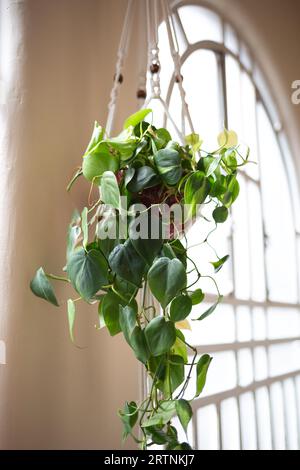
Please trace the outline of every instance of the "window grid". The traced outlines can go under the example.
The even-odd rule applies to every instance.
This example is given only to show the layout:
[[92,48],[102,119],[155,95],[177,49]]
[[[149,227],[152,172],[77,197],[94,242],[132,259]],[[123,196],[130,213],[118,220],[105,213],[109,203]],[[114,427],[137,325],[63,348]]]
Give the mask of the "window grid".
[[[234,341],[230,343],[220,343],[197,346],[198,354],[232,351],[234,355],[236,378],[236,387],[206,396],[200,397],[194,404],[194,416],[192,426],[192,434],[195,447],[201,449],[197,416],[199,410],[212,405],[216,409],[218,443],[216,447],[220,449],[224,448],[222,413],[222,407],[226,400],[234,398],[237,406],[239,443],[240,449],[249,448],[244,436],[245,422],[242,411],[243,405],[242,400],[247,396],[251,396],[254,405],[253,414],[255,425],[255,444],[251,444],[251,448],[261,449],[265,448],[264,437],[260,427],[259,394],[262,390],[266,392],[268,422],[263,423],[270,428],[270,448],[275,449],[281,446],[286,449],[295,448],[291,443],[293,437],[290,432],[287,390],[287,384],[291,384],[296,408],[297,448],[300,449],[300,368],[289,372],[275,375],[271,373],[271,347],[292,344],[300,342],[300,327],[294,337],[270,338],[268,319],[268,308],[274,307],[286,310],[298,308],[298,317],[300,322],[299,310],[300,306],[299,272],[297,270],[297,303],[286,301],[275,301],[270,298],[267,258],[266,254],[268,237],[266,229],[263,195],[263,183],[261,173],[257,179],[243,171],[243,177],[247,187],[250,182],[256,185],[259,193],[262,221],[262,233],[264,242],[263,259],[263,272],[265,291],[265,300],[261,301],[253,300],[252,276],[249,272],[250,292],[250,300],[238,298],[235,294],[235,283],[236,275],[234,262],[231,263],[232,292],[224,298],[223,303],[232,306],[234,318]],[[181,56],[182,65],[196,51],[207,50],[213,52],[217,56],[220,98],[224,125],[228,129],[228,113],[226,73],[226,57],[230,56],[238,63],[240,72],[245,72],[250,78],[255,90],[255,135],[257,146],[258,162],[261,161],[261,145],[258,126],[258,107],[262,105],[272,126],[280,152],[289,186],[289,194],[294,216],[294,232],[296,241],[299,240],[300,234],[295,223],[295,213],[296,209],[293,203],[292,184],[283,151],[281,140],[283,133],[282,125],[273,119],[268,107],[254,80],[255,65],[250,55],[251,69],[245,66],[241,60],[242,46],[238,37],[238,52],[234,51],[225,46],[225,29],[228,24],[222,21],[222,31],[223,39],[222,43],[206,40],[194,43],[190,43],[180,17],[179,8],[187,2],[177,2],[173,8],[174,19],[183,44],[185,49]],[[237,309],[241,306],[249,307],[251,322],[251,341],[239,341],[238,336],[238,330]],[[239,352],[246,349],[250,350],[253,373],[253,380],[248,385],[240,385]],[[284,444],[278,445],[279,438],[276,434],[276,405],[273,391],[275,386],[280,390],[281,400],[283,404],[282,421],[284,425]],[[253,310],[257,307],[262,307],[266,334],[264,339],[254,339],[254,321]],[[255,350],[259,347],[266,351],[267,363],[267,376],[256,381],[257,361]],[[231,255],[234,260],[234,223],[238,224],[238,220],[233,220],[229,237]],[[170,104],[173,91],[176,85],[172,75],[167,92],[166,101]],[[252,270],[251,258],[253,254],[248,243],[250,266]],[[247,208],[248,212],[251,203],[247,189]],[[214,296],[206,295],[206,302],[214,301]],[[299,247],[296,243],[295,247],[297,259],[299,260]],[[294,187],[294,192],[299,189]],[[239,92],[241,94],[241,83]]]

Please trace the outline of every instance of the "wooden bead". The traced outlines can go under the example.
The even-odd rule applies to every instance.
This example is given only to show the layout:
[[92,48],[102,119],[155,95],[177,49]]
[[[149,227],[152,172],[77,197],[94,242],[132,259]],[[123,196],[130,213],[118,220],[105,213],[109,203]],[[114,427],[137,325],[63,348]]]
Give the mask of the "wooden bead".
[[183,79],[183,75],[176,75],[175,77],[175,81],[176,83],[180,83],[180,80],[182,83]]
[[160,65],[157,63],[152,63],[150,66],[150,71],[153,75],[154,74],[158,73],[160,69]]
[[[123,75],[121,74],[119,74],[118,79],[119,84],[122,84],[123,82]],[[114,82],[116,79],[116,73],[113,78]]]
[[140,99],[145,99],[146,97],[146,91],[142,89],[139,89],[137,92],[137,98]]

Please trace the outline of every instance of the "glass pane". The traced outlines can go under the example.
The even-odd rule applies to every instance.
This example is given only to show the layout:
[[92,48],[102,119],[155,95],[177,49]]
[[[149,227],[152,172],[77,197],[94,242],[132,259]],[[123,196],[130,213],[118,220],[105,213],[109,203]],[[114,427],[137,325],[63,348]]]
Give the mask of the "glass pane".
[[203,450],[219,450],[219,433],[217,413],[216,406],[210,405],[199,409],[197,413],[198,437],[198,449]]
[[235,59],[228,55],[227,54],[225,63],[226,67],[226,74],[227,96],[228,120],[228,127],[238,133],[239,139],[243,139],[242,113],[241,92],[241,78],[240,67],[238,63]]
[[271,307],[267,309],[268,332],[268,338],[270,339],[285,338],[299,336],[300,334],[300,320],[299,311],[295,308],[290,308],[286,309],[282,308]]
[[[193,322],[193,326],[192,331],[185,331],[186,340],[191,343],[197,345],[224,343],[229,343],[234,341],[235,326],[234,319],[234,315],[232,306],[223,303],[218,306],[214,313],[205,319],[205,321]],[[202,303],[193,307],[193,318],[197,318],[209,308],[209,303]]]
[[[219,257],[222,257],[229,254],[229,258],[224,265],[220,271],[215,275],[212,268],[211,273],[215,278],[218,284],[220,291],[223,295],[227,295],[233,292],[233,258],[231,238],[232,226],[232,219],[230,215],[224,224],[219,224],[217,231],[213,232],[209,238],[209,242],[216,251]],[[208,248],[209,256],[209,261],[216,260],[216,256],[211,248]]]
[[253,339],[256,340],[262,340],[266,338],[267,334],[267,323],[266,316],[265,312],[263,308],[255,307],[252,312],[253,318]]
[[260,148],[260,162],[265,224],[268,237],[266,251],[269,294],[271,300],[293,302],[297,302],[297,276],[295,258],[295,236],[293,224],[293,217],[288,188],[288,183],[278,146],[272,128],[265,112],[261,105],[258,109],[259,122],[258,120]]
[[285,432],[284,409],[283,404],[282,385],[279,383],[274,383],[270,388],[270,392],[272,411],[272,420],[273,426],[272,426],[274,434],[274,440],[275,450],[285,450]]
[[[213,249],[207,244],[200,243],[206,238],[208,234],[216,225],[212,222],[206,222],[205,219],[200,219],[188,230],[187,237],[190,257],[197,262],[197,267],[202,276],[209,275],[214,276],[217,281],[220,291],[224,296],[232,292],[233,285],[232,280],[232,270],[231,259],[229,259],[218,273],[214,275],[214,270],[210,262],[217,260],[216,255]],[[230,238],[231,226],[231,217],[225,223],[219,225],[218,232],[213,232],[209,238],[209,242],[216,251],[220,257],[231,254]],[[214,283],[208,278],[202,277],[199,281],[193,288],[200,287],[207,293],[216,294],[216,289]],[[206,204],[202,211],[203,216],[207,216],[211,221],[211,214],[212,208],[210,204]],[[195,272],[192,272],[187,279],[190,284],[196,279]],[[190,262],[189,269],[194,267]]]
[[[158,33],[159,43],[159,56],[161,65],[160,74],[160,83],[162,95],[163,97],[167,97],[166,96],[170,81],[174,71],[174,65],[168,41],[168,37],[167,30],[165,22],[162,22],[159,27]],[[152,108],[152,102],[151,105]]]
[[234,388],[237,384],[236,369],[236,364],[235,357],[234,353],[230,351],[226,352],[216,353],[212,353],[213,359],[212,363],[211,363],[205,388],[201,396],[206,396],[210,395]]
[[295,390],[294,383],[292,379],[284,381],[283,385],[284,401],[286,420],[287,432],[288,450],[298,450],[298,443],[297,439],[298,435],[297,424],[297,416],[295,412],[297,409]]
[[240,178],[240,194],[233,207],[232,210],[234,225],[233,239],[234,259],[235,289],[235,296],[241,299],[250,299],[250,262],[249,243],[248,220],[247,201],[246,184],[243,178]]
[[245,306],[238,306],[236,311],[237,321],[237,337],[238,341],[249,341],[252,339],[252,335],[251,316],[249,307]]
[[275,376],[288,373],[299,369],[300,345],[300,341],[294,341],[292,342],[269,346],[269,353],[270,375]]
[[248,212],[247,210],[249,237],[250,265],[251,293],[251,299],[258,301],[264,301],[266,296],[265,284],[264,261],[264,242],[262,221],[261,206],[259,188],[255,183],[248,181],[247,186],[247,203]]
[[256,393],[256,401],[258,422],[258,426],[259,450],[272,450],[271,431],[271,426],[270,403],[269,398],[268,389],[264,387],[257,390]]
[[281,128],[281,124],[275,104],[270,92],[271,88],[269,84],[266,80],[258,66],[254,63],[253,78],[254,82],[256,85],[262,98],[264,103],[267,108],[271,118],[274,128],[279,129]]
[[[174,86],[172,92],[169,109],[171,116],[177,127],[181,132],[182,130],[182,103],[180,93],[178,86]],[[176,131],[175,128],[170,120],[167,120],[167,127],[172,136],[173,136],[174,140],[178,140],[178,136]],[[152,106],[152,101],[151,104]]]
[[296,411],[296,415],[298,423],[299,429],[299,442],[300,440],[300,375],[299,375],[294,378],[295,389],[295,394],[297,406]]
[[231,399],[224,400],[221,404],[221,412],[222,434],[222,444],[223,450],[240,450],[239,422],[237,402],[236,398],[229,398]]
[[267,352],[265,347],[258,347],[254,349],[254,353],[255,375],[255,380],[257,381],[266,379],[268,376],[268,363]]
[[[183,82],[186,93],[186,97],[195,131],[199,133],[204,141],[203,148],[208,151],[216,150],[217,146],[217,136],[222,128],[223,124],[221,115],[219,89],[219,81],[217,59],[214,52],[205,50],[197,50],[191,54],[182,66]],[[179,104],[174,103],[172,95],[171,106],[171,110],[172,116]],[[177,110],[177,116],[181,111],[181,105]],[[179,126],[181,121],[179,119]]]
[[188,45],[187,37],[179,15],[177,11],[173,14],[174,25],[177,39],[177,40],[179,52],[181,55],[185,52]]
[[240,87],[241,96],[240,97],[242,103],[241,105],[242,109],[241,113],[242,119],[242,133],[240,136],[241,141],[250,148],[250,161],[256,163],[250,163],[243,169],[252,177],[258,180],[259,174],[259,168],[257,164],[258,161],[257,154],[258,156],[257,145],[256,100],[256,92],[253,84],[247,73],[241,72],[240,78],[241,82]]
[[239,385],[242,386],[246,386],[250,384],[253,380],[253,361],[251,351],[250,349],[242,349],[238,351],[238,365],[239,381]]
[[[213,352],[209,354],[214,358],[210,366],[205,387],[201,395],[201,397],[209,396],[223,391],[232,389],[236,387],[237,383],[235,354],[231,351],[227,351],[223,352]],[[186,391],[186,396],[190,397],[194,396],[195,392],[196,370],[194,369]],[[187,373],[190,367],[186,366],[186,371]],[[189,362],[192,362],[192,357],[189,357]]]
[[255,408],[254,403],[253,394],[249,392],[241,395],[240,398],[241,421],[242,435],[242,444],[243,450],[256,450],[257,446],[256,441],[256,436],[255,413]]
[[296,228],[300,233],[300,195],[299,191],[298,178],[296,170],[294,161],[291,154],[290,148],[285,135],[281,131],[279,134],[279,139],[283,154],[285,159],[284,162],[288,172],[288,177],[290,185],[291,197],[292,202],[294,207],[294,216]]
[[178,11],[189,42],[193,43],[204,40],[210,40],[218,42],[222,42],[222,26],[220,18],[217,14],[203,7],[192,5],[185,5],[180,7]]

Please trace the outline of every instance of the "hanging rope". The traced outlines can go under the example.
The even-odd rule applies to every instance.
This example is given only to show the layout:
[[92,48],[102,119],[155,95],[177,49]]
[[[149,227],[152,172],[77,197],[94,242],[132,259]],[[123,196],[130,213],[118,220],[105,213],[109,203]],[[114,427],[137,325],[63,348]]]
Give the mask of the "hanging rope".
[[[151,15],[150,0],[147,0],[147,22],[148,44],[148,58],[150,74],[151,94],[152,92],[151,99],[153,99],[161,97],[160,78],[160,68],[158,39],[158,23],[157,0],[152,0],[152,5],[153,7]],[[153,28],[150,26],[153,25]]]
[[162,0],[162,4],[164,16],[164,19],[166,24],[171,54],[173,59],[175,74],[175,80],[178,84],[179,89],[181,98],[182,106],[182,126],[184,132],[185,124],[185,118],[186,118],[190,127],[192,133],[194,133],[194,128],[186,99],[186,93],[183,86],[183,77],[181,73],[181,61],[180,57],[179,48],[173,16],[170,7],[168,0]]
[[[151,0],[146,0],[147,33],[148,43],[148,69],[150,73],[150,81],[151,93],[149,97],[146,101],[143,107],[148,107],[151,101],[155,99],[160,103],[165,114],[172,124],[181,141],[184,142],[184,135],[180,130],[172,117],[168,107],[161,95],[160,78],[160,72],[161,66],[159,57],[158,34],[158,29],[159,25],[158,18],[158,0]],[[151,4],[153,8],[151,10]]]
[[123,77],[122,73],[125,59],[127,55],[129,43],[131,26],[133,14],[133,6],[134,0],[128,0],[128,3],[124,22],[122,32],[118,49],[116,66],[113,85],[110,96],[110,100],[108,106],[108,115],[106,125],[106,131],[109,136],[111,132],[113,127],[113,125],[115,116],[116,104],[119,92],[119,88],[123,81]]
[[[174,21],[168,0],[146,0],[146,30],[148,47],[147,56],[147,70],[142,70],[139,75],[138,82],[137,98],[144,102],[143,107],[148,107],[152,100],[157,100],[160,104],[166,117],[172,124],[182,143],[185,141],[185,122],[187,121],[191,131],[194,132],[194,128],[186,99],[186,94],[183,85],[183,78],[181,72],[181,62],[178,43]],[[166,25],[170,50],[173,59],[174,67],[174,76],[179,88],[182,106],[181,115],[181,131],[172,116],[166,101],[161,97],[160,75],[161,67],[159,55],[158,35],[159,21],[159,3],[162,8],[162,15]],[[127,9],[118,50],[115,74],[108,107],[108,114],[106,126],[106,131],[109,136],[112,130],[116,111],[116,107],[120,86],[123,81],[123,77],[122,73],[124,64],[128,51],[134,8],[139,0],[128,0]],[[146,96],[147,71],[149,75],[150,93],[147,100]]]

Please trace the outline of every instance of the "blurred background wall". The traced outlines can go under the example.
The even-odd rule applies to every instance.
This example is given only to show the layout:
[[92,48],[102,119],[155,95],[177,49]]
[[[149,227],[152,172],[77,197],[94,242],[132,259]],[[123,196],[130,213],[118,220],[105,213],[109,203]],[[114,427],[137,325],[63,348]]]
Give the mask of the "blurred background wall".
[[[0,338],[6,341],[7,365],[0,365],[0,449],[119,448],[121,427],[116,412],[126,399],[138,399],[138,368],[135,359],[121,337],[110,338],[107,331],[96,331],[97,310],[81,306],[76,321],[76,342],[84,349],[74,348],[69,339],[65,304],[56,309],[31,295],[28,285],[36,267],[42,264],[50,272],[58,273],[65,260],[64,239],[71,212],[85,201],[89,186],[83,182],[68,195],[65,191],[66,183],[80,160],[90,135],[94,120],[105,121],[119,38],[127,2],[122,0],[1,0],[1,46],[0,69],[2,89],[0,111],[1,196],[0,203],[2,226],[0,238]],[[299,54],[300,32],[298,25],[300,3],[295,0],[210,0],[217,8],[230,19],[248,43],[273,89],[296,157],[300,142],[300,106],[291,105],[291,82],[300,78]],[[136,110],[137,64],[145,47],[139,39],[140,24],[135,21],[135,37],[125,71],[116,126],[120,126],[124,117]],[[68,298],[68,288],[58,288],[58,295],[62,302]],[[125,447],[134,446],[129,440]]]

